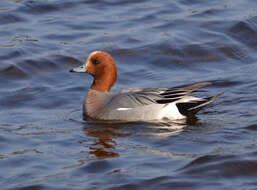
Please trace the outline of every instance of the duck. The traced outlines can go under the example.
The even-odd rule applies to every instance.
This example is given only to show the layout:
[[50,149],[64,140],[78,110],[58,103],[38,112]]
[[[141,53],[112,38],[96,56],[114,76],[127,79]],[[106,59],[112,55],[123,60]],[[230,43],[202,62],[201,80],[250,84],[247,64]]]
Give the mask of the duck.
[[198,112],[200,110],[218,98],[222,93],[210,97],[204,98],[195,97],[191,95],[194,92],[199,91],[198,89],[213,84],[210,82],[201,82],[193,84],[176,87],[166,88],[128,88],[118,92],[109,92],[117,80],[117,68],[113,57],[105,51],[97,50],[90,53],[86,61],[82,66],[71,69],[70,72],[83,73],[90,74],[93,78],[92,84],[84,100],[83,107],[83,120],[106,121],[155,121],[167,119],[170,120],[180,120],[195,116]]

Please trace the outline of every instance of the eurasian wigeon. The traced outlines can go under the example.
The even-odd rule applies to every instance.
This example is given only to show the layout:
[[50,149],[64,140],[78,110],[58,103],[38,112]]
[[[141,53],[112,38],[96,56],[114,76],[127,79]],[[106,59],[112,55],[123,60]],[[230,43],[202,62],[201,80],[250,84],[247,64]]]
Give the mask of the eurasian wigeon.
[[117,69],[114,60],[111,55],[103,51],[94,51],[88,57],[85,64],[80,67],[72,69],[71,72],[82,72],[87,73],[93,76],[94,80],[85,99],[83,106],[83,115],[84,119],[103,120],[135,121],[143,121],[167,119],[173,120],[184,119],[195,114],[203,107],[217,99],[220,94],[207,98],[201,98],[190,96],[188,96],[199,88],[212,84],[209,82],[204,82],[180,87],[168,88],[131,88],[115,93],[111,93],[109,92],[111,88],[115,83],[117,79]]

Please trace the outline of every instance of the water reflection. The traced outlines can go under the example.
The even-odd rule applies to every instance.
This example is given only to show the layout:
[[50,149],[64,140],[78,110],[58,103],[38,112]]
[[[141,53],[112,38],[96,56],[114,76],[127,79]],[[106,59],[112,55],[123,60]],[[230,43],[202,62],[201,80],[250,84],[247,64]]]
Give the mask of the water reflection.
[[[148,130],[145,130],[142,134],[147,135],[152,135],[152,136],[161,138],[161,137],[165,138],[169,136],[178,134],[183,131],[186,127],[193,125],[196,125],[197,120],[198,120],[196,116],[183,120],[175,120],[177,121],[164,120],[160,122],[156,122],[148,123],[145,126]],[[153,129],[151,130],[148,129]]]
[[[119,146],[117,142],[118,139],[130,136],[143,135],[150,135],[157,138],[166,138],[172,135],[176,135],[183,131],[183,129],[193,124],[197,121],[197,118],[191,118],[187,120],[180,120],[175,122],[162,120],[162,122],[142,122],[120,123],[105,123],[93,122],[85,123],[84,130],[86,136],[93,137],[97,140],[89,146],[89,150],[90,148],[89,155],[93,155],[97,158],[102,159],[115,157],[119,157],[120,155],[117,150],[117,146]],[[138,149],[138,147],[129,147],[133,149]],[[146,149],[141,147],[141,151]],[[157,150],[153,152],[158,152]]]
[[123,137],[128,135],[130,134],[126,134],[119,130],[122,129],[125,125],[126,124],[121,124],[101,123],[89,123],[91,124],[84,127],[85,135],[88,136],[96,138],[96,142],[92,143],[90,147],[91,151],[88,153],[102,159],[105,158],[115,157],[119,157],[119,153],[115,152],[115,151],[117,144],[115,140],[116,138]]

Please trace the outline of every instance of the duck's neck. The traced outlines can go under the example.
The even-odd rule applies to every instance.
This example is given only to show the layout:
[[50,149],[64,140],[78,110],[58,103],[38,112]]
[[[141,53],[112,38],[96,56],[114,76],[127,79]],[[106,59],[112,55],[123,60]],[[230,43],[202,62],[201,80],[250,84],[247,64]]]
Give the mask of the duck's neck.
[[116,80],[116,76],[114,77],[113,77],[109,75],[110,76],[103,76],[99,78],[94,78],[94,80],[91,86],[91,89],[94,90],[102,92],[109,92],[111,88],[114,84]]
[[111,87],[108,85],[107,85],[101,81],[99,80],[94,80],[91,86],[91,89],[94,90],[102,92],[109,92],[109,91]]

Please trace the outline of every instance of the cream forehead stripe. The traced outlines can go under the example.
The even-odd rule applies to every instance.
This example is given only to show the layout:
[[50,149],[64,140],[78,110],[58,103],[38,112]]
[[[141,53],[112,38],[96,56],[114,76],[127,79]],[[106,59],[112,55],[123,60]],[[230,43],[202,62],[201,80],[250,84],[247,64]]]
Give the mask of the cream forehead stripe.
[[92,56],[93,56],[98,53],[101,53],[101,51],[95,51],[91,53],[88,58],[86,62],[86,65],[88,63]]
[[91,53],[90,56],[90,57],[98,53],[101,53],[101,51],[95,51]]

